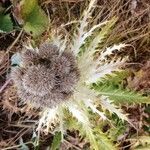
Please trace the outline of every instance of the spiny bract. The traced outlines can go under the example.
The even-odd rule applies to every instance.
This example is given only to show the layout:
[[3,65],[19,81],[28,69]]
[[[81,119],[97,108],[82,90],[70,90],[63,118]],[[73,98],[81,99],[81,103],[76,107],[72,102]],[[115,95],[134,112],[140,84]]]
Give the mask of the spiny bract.
[[37,107],[46,107],[50,108],[57,105],[58,104],[69,98],[72,94],[74,86],[77,82],[79,77],[79,73],[74,55],[70,52],[63,51],[65,52],[60,53],[58,47],[54,45],[51,43],[46,42],[39,47],[38,52],[34,50],[28,49],[26,49],[20,54],[21,58],[22,66],[13,68],[11,74],[11,76],[17,88],[18,94],[20,98],[24,101],[29,101]]

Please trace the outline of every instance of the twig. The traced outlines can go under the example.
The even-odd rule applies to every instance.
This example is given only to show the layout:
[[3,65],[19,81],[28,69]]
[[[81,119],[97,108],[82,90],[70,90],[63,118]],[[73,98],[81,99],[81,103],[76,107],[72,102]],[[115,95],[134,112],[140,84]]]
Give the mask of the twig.
[[21,138],[19,137],[21,137],[25,134],[30,130],[30,128],[26,128],[28,129],[24,128],[22,129],[15,135],[11,141],[10,140],[8,144],[14,143],[18,140]]
[[34,128],[36,126],[34,125],[26,125],[20,124],[14,125],[16,124],[8,124],[12,127],[16,127],[23,128]]
[[64,143],[65,142],[75,148],[77,149],[75,150],[80,150],[82,149],[76,146],[70,142],[64,139]]
[[[66,2],[73,3],[82,2],[84,0],[63,0],[60,2]],[[54,2],[56,2],[56,3],[60,1],[48,0],[44,2],[43,1],[42,5],[47,4]]]
[[65,24],[62,24],[61,27],[70,26],[68,25],[80,23],[82,21],[72,21]]
[[10,83],[11,79],[10,79],[6,80],[6,81],[2,87],[0,89],[0,93],[2,93],[2,91],[6,88],[9,83]]
[[14,46],[17,42],[21,36],[23,31],[23,29],[22,29],[15,40],[14,41],[8,48],[6,52],[6,53],[10,53],[9,52]]
[[[21,144],[18,145],[9,147],[8,147],[0,150],[11,150],[15,148],[17,148],[21,146]],[[32,144],[34,143],[30,141],[30,142],[23,143],[26,145],[27,144]]]

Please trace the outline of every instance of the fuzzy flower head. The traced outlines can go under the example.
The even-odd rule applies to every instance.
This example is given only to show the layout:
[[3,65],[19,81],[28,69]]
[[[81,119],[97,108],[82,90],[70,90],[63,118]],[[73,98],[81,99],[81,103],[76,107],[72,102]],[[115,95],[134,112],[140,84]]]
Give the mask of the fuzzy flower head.
[[17,87],[18,94],[20,98],[24,101],[31,101],[35,106],[42,107],[46,107],[50,108],[57,105],[62,102],[69,98],[72,94],[74,87],[77,82],[79,78],[79,73],[74,55],[70,52],[66,52],[60,53],[58,47],[50,43],[46,42],[40,46],[37,52],[36,51],[31,49],[27,49],[23,50],[21,54],[20,54],[22,66],[13,68],[11,74],[11,75],[14,82]]

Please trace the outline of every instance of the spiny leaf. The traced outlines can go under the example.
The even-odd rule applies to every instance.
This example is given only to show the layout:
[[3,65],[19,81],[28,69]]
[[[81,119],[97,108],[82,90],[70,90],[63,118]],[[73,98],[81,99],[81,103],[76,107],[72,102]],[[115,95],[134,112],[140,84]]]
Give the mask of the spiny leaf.
[[117,150],[116,144],[115,146],[110,139],[108,139],[107,135],[104,133],[103,133],[98,127],[94,129],[94,135],[97,136],[97,141],[99,144],[99,149],[105,150],[109,150],[109,149],[113,150]]
[[[79,130],[81,136],[85,138],[86,140],[90,142],[90,144],[91,148],[95,150],[99,150],[100,148],[105,150],[109,149],[116,150],[116,148],[114,144],[108,139],[106,135],[101,132],[103,131],[100,131],[100,129],[95,130],[95,126],[94,128],[90,125],[82,121],[76,121],[71,117],[68,118],[70,119],[67,119],[65,123],[69,129]],[[85,110],[86,108],[88,112],[88,108],[85,107]],[[76,119],[78,119],[77,116]],[[73,116],[74,118],[74,115]]]
[[107,47],[105,50],[101,52],[100,56],[100,60],[102,61],[106,60],[104,61],[107,61],[107,57],[113,54],[113,52],[117,50],[118,51],[119,51],[127,45],[125,44],[120,43],[120,44],[115,45],[117,44],[115,44],[111,47]]
[[56,150],[60,148],[61,140],[61,132],[56,132],[52,143],[51,148],[50,150]]
[[[70,130],[78,130],[80,135],[83,137],[85,137],[87,141],[89,141],[94,149],[96,150],[100,150],[98,148],[98,144],[96,140],[92,131],[92,128],[88,126],[87,125],[77,121],[78,120],[76,120],[71,116],[70,115],[72,114],[67,113],[64,115],[68,115],[66,120],[65,123],[66,128]],[[69,120],[68,118],[69,116]]]
[[92,0],[92,2],[91,0],[87,9],[86,8],[83,14],[83,17],[82,17],[78,27],[77,28],[77,33],[78,34],[74,33],[75,34],[73,42],[72,49],[75,55],[77,55],[79,53],[80,49],[80,48],[84,43],[86,38],[83,38],[84,36],[87,32],[87,28],[89,23],[88,20],[91,16],[93,9],[94,11],[94,6],[97,0]]
[[130,125],[131,123],[131,127],[132,125],[135,129],[135,127],[132,123],[127,117],[127,115],[123,113],[122,109],[117,108],[117,106],[110,102],[108,98],[103,96],[102,97],[101,103],[103,107],[103,109],[107,109],[109,112],[114,113],[123,121],[127,121]]
[[140,147],[132,149],[130,150],[150,150],[150,145],[149,145],[145,147]]
[[85,126],[90,126],[89,119],[85,111],[77,105],[72,103],[73,104],[68,105],[68,108],[73,117],[74,117],[81,123],[87,125]]
[[116,103],[150,103],[150,99],[147,97],[145,97],[140,94],[133,91],[128,91],[130,90],[124,89],[114,88],[113,86],[103,85],[99,86],[101,85],[97,85],[93,88],[96,90],[97,90],[100,95],[108,96],[109,98],[110,99],[114,101]]
[[[138,150],[145,150],[147,147],[147,150],[149,149],[150,145],[150,137],[145,135],[146,136],[141,136],[137,138],[136,142],[133,144],[131,149]],[[131,138],[131,140],[132,140],[132,139]]]
[[134,91],[131,91],[127,89],[124,89],[122,84],[121,83],[129,74],[129,72],[127,71],[123,71],[121,72],[116,72],[110,75],[106,75],[105,77],[101,78],[101,80],[95,84],[93,84],[92,88],[96,90],[100,95],[107,96],[116,103],[150,103],[150,98],[143,96],[140,94]]
[[84,126],[82,127],[85,131],[86,138],[90,141],[91,147],[95,149],[95,150],[99,150],[99,145],[97,141],[96,142],[96,137],[93,133],[91,128],[84,128]]
[[13,30],[13,26],[9,13],[8,15],[0,14],[0,33],[3,32],[9,32]]
[[117,19],[118,18],[114,17],[106,23],[107,24],[103,26],[100,28],[100,32],[98,29],[97,32],[94,33],[92,37],[90,37],[91,40],[89,42],[86,47],[88,47],[85,49],[89,49],[86,51],[92,51],[93,53],[97,51],[101,50],[102,47],[101,47],[100,43],[103,43],[104,39],[108,36],[109,33],[110,35],[111,29],[114,25],[116,23]]
[[108,98],[106,97],[107,98],[103,98],[101,101],[101,103],[104,108],[102,109],[107,109],[108,110],[112,113],[114,113],[118,115],[118,117],[119,117],[123,120],[129,121],[128,120],[128,119],[126,115],[124,114],[123,113],[121,109],[117,108],[117,106],[116,106],[110,102]]
[[128,70],[124,70],[124,72],[122,69],[121,71],[117,71],[113,73],[109,74],[106,74],[102,79],[101,77],[97,83],[100,87],[102,85],[113,86],[115,88],[123,87],[122,82],[123,80],[129,76],[130,72]]
[[[94,83],[96,82],[101,78],[108,74],[110,74],[114,71],[117,71],[121,70],[119,68],[124,65],[125,61],[125,59],[117,59],[114,63],[114,60],[111,61],[111,62],[103,64],[103,66],[101,63],[101,66],[97,67],[95,67],[95,71],[92,72],[94,73],[91,73],[91,75],[88,80],[87,83]],[[96,65],[98,66],[98,64]]]
[[[100,51],[102,47],[101,47],[100,43],[102,43],[107,36],[109,33],[110,35],[110,31],[112,27],[113,27],[117,20],[117,18],[113,17],[111,20],[102,22],[103,23],[99,23],[99,24],[94,26],[90,31],[96,26],[95,30],[93,30],[91,34],[88,34],[84,43],[82,43],[82,48],[81,46],[79,55],[81,55],[81,56],[85,53],[83,52],[90,53],[92,56],[96,51]],[[87,32],[89,33],[88,30]]]
[[121,126],[115,126],[117,127],[110,128],[108,132],[109,132],[109,135],[108,135],[113,141],[117,141],[118,137],[120,137],[125,133],[126,127],[124,124],[119,125]]

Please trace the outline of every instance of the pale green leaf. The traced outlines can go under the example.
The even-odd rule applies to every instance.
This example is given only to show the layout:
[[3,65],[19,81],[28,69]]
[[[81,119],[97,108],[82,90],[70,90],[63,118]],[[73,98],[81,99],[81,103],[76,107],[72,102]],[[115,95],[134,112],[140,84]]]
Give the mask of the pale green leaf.
[[61,140],[61,132],[56,132],[54,136],[53,143],[52,141],[51,149],[49,150],[58,150],[60,148]]
[[94,84],[92,88],[96,90],[100,95],[110,97],[108,98],[112,100],[116,103],[150,103],[150,98],[148,97],[143,96],[139,93],[134,91],[130,91],[129,89],[124,89],[121,83],[125,77],[126,78],[128,76],[128,72],[117,72],[117,73],[110,75],[108,75],[100,80],[100,81],[95,84]]
[[116,103],[123,103],[121,104],[130,103],[150,103],[150,99],[147,97],[145,97],[138,93],[124,89],[115,89],[114,87],[108,86],[110,87],[105,86],[101,86],[103,87],[99,88],[99,90],[98,90],[100,95],[108,96],[108,97]]
[[90,142],[90,145],[91,149],[98,150],[100,149],[105,150],[111,149],[112,150],[116,150],[116,147],[107,137],[100,129],[99,127],[98,130],[95,126],[93,129],[92,124],[90,126],[85,123],[80,121],[80,122],[75,120],[74,118],[70,117],[69,116],[69,120],[68,118],[65,123],[68,129],[73,130],[71,129],[75,130],[79,130],[81,136],[83,137],[88,141],[86,142]]
[[46,29],[48,26],[48,18],[45,13],[40,7],[38,4],[37,0],[30,0],[32,1],[27,2],[29,1],[23,1],[22,6],[21,12],[24,22],[24,30],[28,33],[32,35],[34,37],[41,35]]
[[34,0],[26,1],[28,0],[23,0],[20,2],[21,8],[21,10],[22,16],[25,20],[27,16],[31,13],[32,13],[33,10],[36,5],[37,5],[38,1],[39,0]]
[[97,141],[99,144],[99,149],[104,150],[117,150],[117,146],[114,144],[113,143],[110,139],[108,139],[107,135],[100,130],[99,128],[95,128],[93,134],[97,137]]

